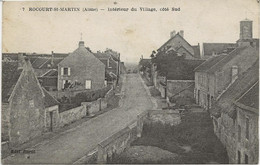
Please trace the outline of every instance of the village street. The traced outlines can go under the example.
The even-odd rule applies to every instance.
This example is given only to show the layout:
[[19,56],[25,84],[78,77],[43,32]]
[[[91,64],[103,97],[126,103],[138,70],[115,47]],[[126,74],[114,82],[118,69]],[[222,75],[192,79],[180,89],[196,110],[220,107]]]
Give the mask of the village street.
[[122,128],[136,119],[137,115],[148,109],[153,109],[154,106],[149,95],[148,94],[140,77],[138,74],[126,74],[123,81],[122,92],[122,99],[120,100],[119,107],[113,110],[107,112],[90,120],[85,122],[78,126],[65,132],[60,134],[52,139],[44,141],[30,150],[35,150],[35,154],[30,154],[30,158],[26,158],[25,154],[15,154],[15,156],[10,156],[4,159],[2,163],[7,163],[16,164],[19,162],[20,164],[35,163],[39,164],[43,163],[47,163],[51,164],[56,163],[66,163],[70,164],[76,161],[85,155],[98,145],[97,144],[118,131]]

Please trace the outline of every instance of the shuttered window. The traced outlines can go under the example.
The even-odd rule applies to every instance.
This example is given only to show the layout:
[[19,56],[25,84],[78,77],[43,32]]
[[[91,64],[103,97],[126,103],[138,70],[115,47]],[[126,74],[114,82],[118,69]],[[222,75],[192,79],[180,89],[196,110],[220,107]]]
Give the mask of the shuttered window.
[[87,89],[91,89],[91,80],[86,80],[85,85],[86,90]]

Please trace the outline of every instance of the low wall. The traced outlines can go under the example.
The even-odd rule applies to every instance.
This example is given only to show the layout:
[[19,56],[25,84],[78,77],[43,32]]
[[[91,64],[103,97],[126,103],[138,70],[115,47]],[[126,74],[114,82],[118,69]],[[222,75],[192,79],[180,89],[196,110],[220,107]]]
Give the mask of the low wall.
[[144,123],[150,125],[151,125],[155,124],[160,123],[164,125],[169,125],[174,126],[180,124],[181,120],[181,117],[179,112],[172,110],[149,110],[137,116],[137,137],[141,137]]
[[113,160],[114,156],[121,154],[124,150],[130,146],[131,142],[132,142],[137,138],[136,133],[136,129],[137,125],[136,121],[134,121],[126,127],[113,135],[109,137],[103,141],[98,145],[97,162],[99,164],[108,163]]
[[100,98],[95,101],[89,102],[83,102],[81,103],[82,105],[86,110],[86,114],[88,115],[92,115],[106,108],[107,108],[107,99],[103,98]]
[[60,116],[60,127],[64,127],[63,126],[71,123],[84,117],[85,115],[86,117],[86,108],[85,110],[84,106],[80,106],[75,108],[74,108],[63,112],[59,114]]

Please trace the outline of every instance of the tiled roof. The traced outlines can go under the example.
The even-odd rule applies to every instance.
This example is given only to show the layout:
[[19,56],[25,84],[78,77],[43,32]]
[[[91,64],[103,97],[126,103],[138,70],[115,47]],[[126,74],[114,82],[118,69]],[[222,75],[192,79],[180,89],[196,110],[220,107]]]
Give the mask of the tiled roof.
[[194,57],[199,58],[201,58],[200,53],[200,46],[198,45],[194,45],[196,46],[192,46],[192,47],[194,51]]
[[236,44],[234,43],[203,43],[203,50],[204,56],[211,56],[213,52],[216,54],[220,54],[224,52],[222,51],[229,49],[227,48],[232,48],[236,47]]
[[42,88],[44,93],[44,104],[45,108],[51,107],[57,105],[59,105],[59,102],[49,94],[45,88]]
[[57,76],[58,76],[58,71],[56,69],[52,69],[48,71],[43,75],[40,77],[49,77],[52,76],[50,77]]
[[244,109],[257,111],[258,114],[259,108],[259,81],[258,81],[246,92],[235,102],[236,104],[237,105]]
[[196,68],[195,69],[196,72],[200,72],[207,71],[209,69],[218,62],[224,58],[225,58],[225,55],[220,55],[216,56],[212,56],[214,57],[208,59]]
[[110,58],[110,55],[109,55],[105,53],[98,52],[93,54],[99,59],[106,59]]
[[18,62],[2,62],[2,102],[8,102],[8,100],[18,80],[23,69],[19,69],[18,71]]
[[57,68],[58,63],[62,61],[64,59],[62,58],[53,58],[53,64],[52,66],[52,62],[51,58],[53,57],[30,57],[29,55],[30,62],[31,62],[34,69],[44,69],[53,68]]
[[243,53],[246,51],[246,50],[251,48],[252,50],[252,47],[248,46],[244,46],[246,47],[239,47],[234,50],[227,55],[221,60],[214,65],[208,70],[207,71],[207,72],[212,73],[216,72],[217,71],[224,66],[231,60],[236,56],[242,54],[247,55]]
[[202,63],[205,61],[203,60],[190,60],[185,59],[181,60],[176,60],[172,62],[170,67],[168,69],[168,74],[167,79],[172,80],[194,80],[195,78],[195,74],[194,69]]
[[6,58],[12,60],[17,61],[18,59],[18,53],[2,53],[2,59]]
[[221,96],[217,102],[217,106],[221,107],[222,111],[229,113],[230,109],[231,110],[233,109],[231,107],[233,102],[234,102],[241,97],[242,94],[249,90],[252,86],[254,84],[258,81],[259,77],[259,66],[258,59],[254,64],[235,81]]

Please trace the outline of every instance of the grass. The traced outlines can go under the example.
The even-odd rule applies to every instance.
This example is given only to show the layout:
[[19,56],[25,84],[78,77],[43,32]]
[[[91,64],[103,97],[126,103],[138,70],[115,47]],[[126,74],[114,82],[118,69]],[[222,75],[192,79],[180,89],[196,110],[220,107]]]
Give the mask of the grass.
[[[178,154],[177,158],[169,158],[161,160],[156,162],[152,162],[148,160],[144,163],[159,163],[182,164],[193,164],[197,163],[202,164],[212,162],[224,163],[228,163],[228,159],[226,151],[224,147],[219,140],[215,135],[213,131],[213,125],[208,113],[189,113],[182,117],[182,121],[179,125],[175,126],[163,125],[158,123],[151,125],[144,124],[143,130],[142,137],[133,142],[131,145],[135,145],[140,146],[140,145],[149,146],[154,146]],[[115,163],[129,163],[129,159],[124,156],[116,161]],[[191,151],[186,153],[182,146],[191,146]],[[130,163],[141,163],[131,160]],[[127,162],[122,161],[127,159]]]

